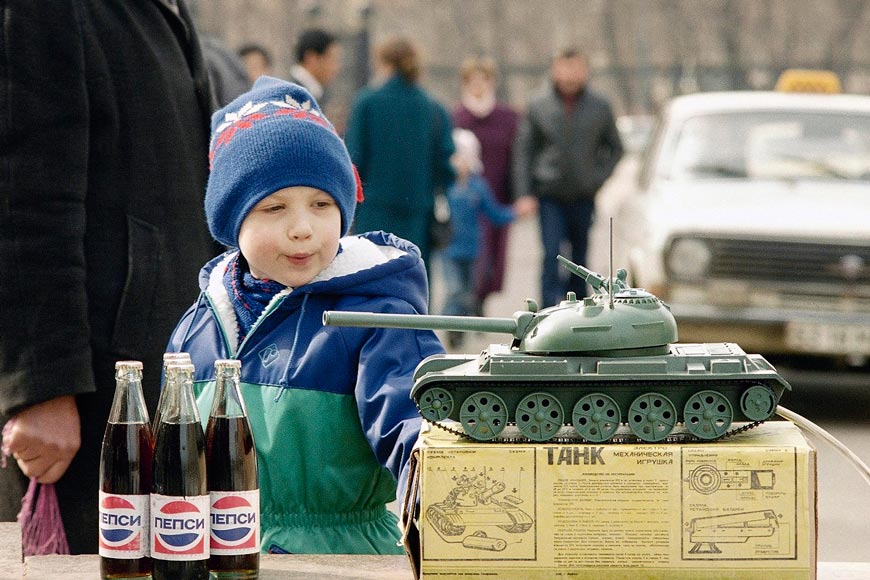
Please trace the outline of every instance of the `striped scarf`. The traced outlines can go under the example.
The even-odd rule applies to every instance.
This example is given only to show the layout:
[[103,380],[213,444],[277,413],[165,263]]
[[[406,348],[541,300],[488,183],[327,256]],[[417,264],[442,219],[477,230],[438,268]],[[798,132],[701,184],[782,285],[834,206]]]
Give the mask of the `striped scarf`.
[[229,263],[223,275],[223,284],[228,294],[239,323],[239,343],[243,341],[270,301],[280,292],[286,288],[283,284],[267,279],[257,279],[250,272],[246,263],[239,252]]

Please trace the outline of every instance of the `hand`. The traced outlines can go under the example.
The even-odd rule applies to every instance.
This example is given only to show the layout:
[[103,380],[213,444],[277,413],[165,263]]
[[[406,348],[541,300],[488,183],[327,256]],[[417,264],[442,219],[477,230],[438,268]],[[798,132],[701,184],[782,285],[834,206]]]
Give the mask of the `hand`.
[[534,215],[538,210],[538,201],[536,197],[530,195],[526,195],[516,199],[513,206],[518,218],[525,218]]
[[13,425],[4,441],[4,445],[16,460],[25,476],[37,478],[38,482],[46,484],[54,483],[61,478],[81,445],[80,420],[74,396],[68,395],[59,397],[34,405],[15,415]]

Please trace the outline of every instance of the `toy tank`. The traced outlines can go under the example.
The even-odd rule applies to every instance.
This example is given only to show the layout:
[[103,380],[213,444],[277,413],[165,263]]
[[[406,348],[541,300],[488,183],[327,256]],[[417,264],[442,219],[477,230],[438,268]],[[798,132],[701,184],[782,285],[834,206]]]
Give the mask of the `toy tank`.
[[479,355],[434,355],[421,362],[415,372],[411,395],[425,419],[478,440],[527,440],[536,442],[579,437],[590,442],[714,440],[751,427],[772,417],[784,391],[792,388],[760,354],[746,354],[736,343],[677,343],[677,324],[667,305],[649,292],[628,286],[626,270],[609,279],[558,256],[559,262],[593,288],[592,296],[580,299],[570,292],[561,304],[540,310],[530,299],[525,310],[506,318],[383,314],[328,311],[322,316],[325,325],[493,332],[514,335],[511,345],[492,345]]

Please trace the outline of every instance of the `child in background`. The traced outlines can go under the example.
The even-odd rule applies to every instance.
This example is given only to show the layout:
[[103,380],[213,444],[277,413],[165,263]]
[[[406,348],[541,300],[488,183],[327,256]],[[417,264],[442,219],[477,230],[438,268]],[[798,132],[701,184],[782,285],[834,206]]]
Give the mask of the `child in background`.
[[300,86],[264,76],[251,89],[212,117],[211,166],[205,201],[208,224],[214,238],[231,249],[206,264],[200,274],[201,298],[184,314],[170,340],[169,350],[190,352],[196,368],[197,403],[206,418],[214,392],[213,360],[232,357],[242,361],[242,389],[254,435],[259,468],[262,550],[279,553],[401,553],[396,516],[384,506],[396,497],[397,481],[404,485],[408,458],[422,421],[409,395],[414,368],[424,357],[444,351],[432,331],[328,327],[321,325],[324,310],[426,314],[428,299],[427,275],[417,247],[384,231],[346,237],[362,190],[344,144],[308,92]]
[[[514,221],[516,213],[512,207],[499,204],[494,198],[490,187],[482,176],[483,167],[480,157],[480,143],[471,131],[464,129],[453,129],[453,138],[457,150],[450,159],[457,176],[456,181],[447,189],[446,196],[449,204],[452,238],[443,252],[444,278],[446,293],[445,304],[442,313],[446,315],[464,315],[475,314],[475,295],[472,277],[473,268],[481,246],[481,219],[488,219],[497,226],[502,226]],[[463,333],[452,331],[447,333],[449,346],[459,348],[463,340]]]

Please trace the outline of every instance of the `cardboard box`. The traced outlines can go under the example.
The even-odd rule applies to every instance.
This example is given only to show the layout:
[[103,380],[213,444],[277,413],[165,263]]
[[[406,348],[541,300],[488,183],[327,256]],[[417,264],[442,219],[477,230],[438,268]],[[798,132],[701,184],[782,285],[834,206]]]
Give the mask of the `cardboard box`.
[[553,578],[627,580],[815,580],[816,558],[816,480],[815,451],[795,426],[786,421],[772,421],[718,442],[684,444],[490,443],[474,442],[431,425],[426,427],[412,456],[411,478],[402,510],[406,549],[417,578],[549,579]]

